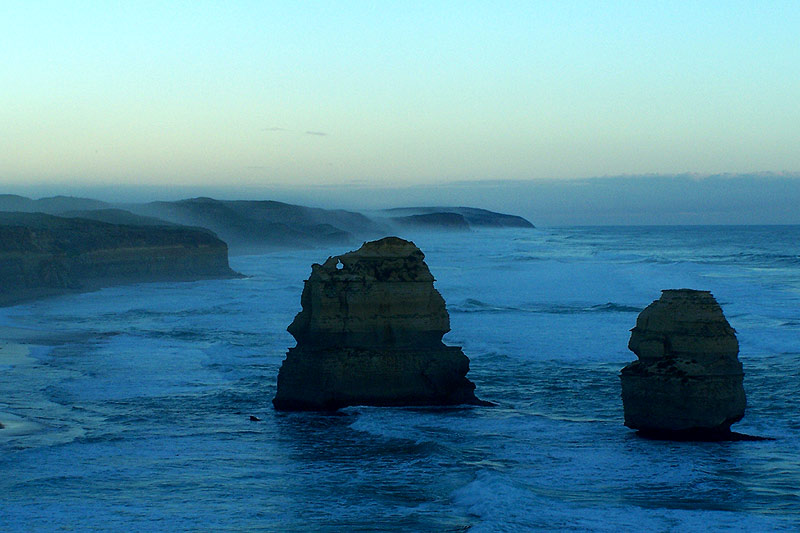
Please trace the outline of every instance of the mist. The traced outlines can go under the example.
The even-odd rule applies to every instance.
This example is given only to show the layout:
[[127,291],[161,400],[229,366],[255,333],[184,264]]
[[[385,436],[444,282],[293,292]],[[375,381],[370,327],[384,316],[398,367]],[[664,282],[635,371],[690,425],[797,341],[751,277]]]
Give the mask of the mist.
[[564,180],[546,180],[466,181],[424,185],[378,186],[362,182],[337,185],[296,187],[285,185],[250,186],[238,184],[234,178],[229,183],[197,186],[75,185],[40,184],[7,188],[4,192],[40,197],[59,195],[82,196],[118,203],[172,200],[202,196],[231,200],[242,199],[272,200],[315,207],[363,210],[414,206],[471,206],[523,216],[538,226],[587,225],[637,225],[800,224],[800,174],[753,173],[700,176],[691,174],[622,176]]

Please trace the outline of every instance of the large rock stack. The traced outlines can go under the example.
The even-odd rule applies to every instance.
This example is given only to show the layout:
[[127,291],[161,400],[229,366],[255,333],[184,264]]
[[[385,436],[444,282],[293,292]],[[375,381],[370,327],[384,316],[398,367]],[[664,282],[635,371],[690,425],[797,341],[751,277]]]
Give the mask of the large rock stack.
[[290,349],[278,375],[278,391],[273,403],[278,410],[332,410],[351,405],[376,405],[380,406],[425,405],[486,404],[474,396],[474,385],[465,377],[469,369],[469,361],[460,348],[443,345],[442,337],[450,328],[444,300],[433,285],[434,279],[424,261],[424,254],[412,243],[393,236],[365,244],[359,250],[330,258],[322,265],[314,264],[301,296],[302,309],[288,328],[298,345]]
[[743,417],[746,405],[742,366],[738,359],[739,346],[734,330],[726,320],[720,307],[710,292],[686,289],[662,291],[662,296],[641,312],[632,331],[629,347],[640,359],[623,368],[621,374],[625,425],[646,434],[671,438],[724,438],[730,434],[730,426]]

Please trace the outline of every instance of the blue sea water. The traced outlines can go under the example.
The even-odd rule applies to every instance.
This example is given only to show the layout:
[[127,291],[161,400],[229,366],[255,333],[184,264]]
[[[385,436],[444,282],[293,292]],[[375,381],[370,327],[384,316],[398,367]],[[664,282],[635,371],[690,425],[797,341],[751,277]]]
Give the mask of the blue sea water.
[[[348,408],[336,414],[277,413],[271,408],[279,365],[294,339],[284,330],[299,309],[300,291],[312,264],[347,249],[288,251],[232,258],[231,264],[248,279],[134,285],[44,300],[0,310],[0,323],[40,331],[30,363],[0,366],[0,411],[27,422],[30,432],[0,435],[0,531],[35,530],[490,531],[761,531],[800,530],[800,227],[610,227],[475,231],[471,234],[415,235],[448,305],[452,329],[444,341],[465,348],[479,397],[498,403],[492,408]],[[643,440],[623,425],[618,372],[635,357],[626,346],[638,312],[668,288],[711,289],[739,336],[749,409],[736,431],[775,438],[759,442],[692,443]]]

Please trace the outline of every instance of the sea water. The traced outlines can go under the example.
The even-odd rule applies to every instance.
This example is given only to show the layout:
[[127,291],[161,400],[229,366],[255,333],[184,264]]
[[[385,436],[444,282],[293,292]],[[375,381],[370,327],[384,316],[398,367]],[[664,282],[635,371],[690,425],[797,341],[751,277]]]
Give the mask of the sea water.
[[[28,422],[29,432],[0,436],[0,530],[35,530],[492,531],[613,531],[798,530],[800,520],[800,227],[682,227],[558,228],[415,235],[447,303],[452,327],[444,342],[464,347],[479,397],[497,403],[496,407],[416,408],[351,407],[335,414],[277,413],[272,408],[278,369],[293,340],[285,329],[300,308],[300,292],[313,264],[349,247],[231,257],[232,267],[248,276],[244,279],[133,285],[44,300],[0,310],[0,323],[40,332],[28,363],[0,367],[0,412]],[[748,403],[745,417],[734,430],[775,439],[758,442],[687,443],[646,440],[624,427],[618,370],[635,358],[626,345],[638,312],[668,288],[711,289],[739,337]]]

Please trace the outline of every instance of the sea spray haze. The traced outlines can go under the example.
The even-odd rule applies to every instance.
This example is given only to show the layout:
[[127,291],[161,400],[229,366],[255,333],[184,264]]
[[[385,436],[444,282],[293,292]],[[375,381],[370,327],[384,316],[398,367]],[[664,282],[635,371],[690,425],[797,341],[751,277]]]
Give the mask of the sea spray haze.
[[[275,412],[271,406],[279,365],[293,341],[285,329],[300,308],[299,297],[311,263],[348,250],[281,251],[257,256],[232,257],[231,266],[250,278],[139,285],[44,300],[2,310],[3,324],[59,334],[32,349],[27,364],[0,363],[0,411],[34,423],[36,430],[24,435],[0,436],[0,511],[5,529],[130,529],[395,530],[437,531],[556,530],[796,530],[800,525],[797,399],[800,389],[800,226],[778,227],[658,227],[477,230],[468,235],[406,234],[422,249],[451,316],[451,330],[444,342],[461,346],[471,360],[470,377],[484,398],[499,404],[490,408],[346,408],[337,415]],[[775,438],[764,442],[680,443],[643,440],[624,427],[618,371],[636,357],[626,347],[638,313],[667,287],[712,290],[738,335],[749,408],[736,430]]]

